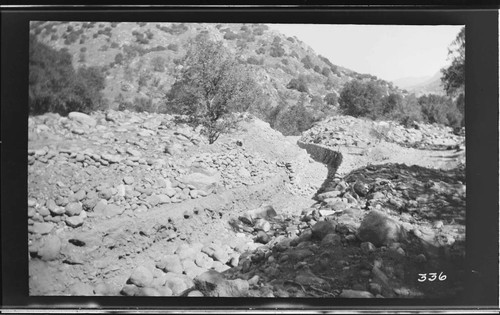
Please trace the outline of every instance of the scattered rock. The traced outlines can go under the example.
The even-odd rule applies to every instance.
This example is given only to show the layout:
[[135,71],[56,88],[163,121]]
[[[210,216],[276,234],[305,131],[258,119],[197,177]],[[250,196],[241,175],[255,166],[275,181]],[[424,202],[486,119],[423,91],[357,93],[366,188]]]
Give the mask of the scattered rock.
[[323,221],[316,223],[312,228],[312,237],[321,240],[327,235],[330,234],[335,233],[336,229],[336,223],[332,221]]
[[82,210],[82,205],[79,203],[75,203],[75,202],[73,203],[69,203],[65,208],[65,213],[70,216],[75,216],[79,215]]
[[143,266],[138,266],[132,273],[128,281],[130,283],[134,284],[139,287],[146,287],[150,285],[152,283],[153,279],[153,275],[149,269]]
[[185,175],[180,178],[180,181],[187,185],[192,185],[197,189],[209,192],[213,191],[217,186],[220,180],[218,175],[209,176],[205,174],[199,173],[193,173],[191,174]]
[[71,216],[73,217],[68,217],[65,222],[69,226],[75,228],[80,226],[83,225],[84,221],[84,220],[82,217],[78,216]]
[[75,121],[79,122],[81,124],[85,125],[89,127],[93,127],[96,126],[97,122],[95,119],[86,114],[78,112],[71,112],[68,114],[68,118]]
[[247,296],[249,289],[249,282],[241,279],[230,280],[226,280],[218,271],[210,270],[196,277],[194,281],[198,290],[203,293],[204,296],[215,297],[243,297]]
[[56,260],[59,256],[60,251],[61,247],[61,241],[58,236],[53,235],[49,235],[42,240],[42,244],[38,251],[38,255],[40,256],[42,260],[47,261]]
[[44,235],[44,234],[48,234],[53,230],[54,226],[54,224],[52,223],[43,223],[35,222],[33,225],[33,233]]
[[367,291],[348,290],[342,290],[342,292],[339,297],[342,298],[374,298],[374,295],[371,293]]
[[359,239],[365,242],[370,242],[376,246],[386,245],[392,242],[399,242],[402,238],[402,230],[400,225],[386,215],[378,211],[374,210],[365,216],[358,230],[357,235]]

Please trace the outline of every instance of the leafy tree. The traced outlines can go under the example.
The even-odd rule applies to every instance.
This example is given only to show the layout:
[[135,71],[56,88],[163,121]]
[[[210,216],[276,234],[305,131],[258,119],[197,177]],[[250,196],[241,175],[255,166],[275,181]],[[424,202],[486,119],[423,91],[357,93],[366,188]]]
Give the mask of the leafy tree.
[[455,104],[450,98],[443,96],[430,94],[428,95],[421,96],[418,100],[422,108],[422,112],[424,120],[429,123],[435,123],[456,127],[460,126],[463,117],[462,116]]
[[365,82],[357,80],[353,80],[347,83],[346,83],[340,94],[339,103],[340,107],[344,112],[345,114],[357,117],[364,117],[377,118],[381,113],[381,108],[383,93],[382,88],[372,81]]
[[451,44],[448,51],[448,55],[452,60],[452,64],[447,68],[441,69],[442,74],[441,81],[443,82],[445,90],[448,96],[455,98],[455,103],[462,117],[461,123],[462,127],[465,123],[464,117],[465,111],[465,38],[465,27],[463,27],[457,35],[455,39]]
[[169,111],[185,114],[189,117],[189,123],[194,126],[202,125],[202,131],[208,138],[210,144],[214,143],[222,133],[228,132],[236,123],[233,112],[247,110],[254,100],[256,83],[243,65],[239,64],[224,46],[222,42],[218,42],[202,37],[189,43],[187,53],[182,61],[183,67],[178,78],[167,95],[169,103]]
[[422,113],[421,106],[417,98],[414,94],[410,94],[404,98],[401,102],[396,102],[396,106],[391,112],[389,116],[393,119],[398,121],[404,125],[404,126],[409,127],[413,121],[422,121],[423,119]]
[[100,68],[95,67],[81,68],[77,71],[73,68],[71,55],[65,50],[55,50],[37,40],[35,36],[30,35],[29,50],[29,109],[31,114],[41,114],[47,112],[56,112],[62,115],[65,115],[72,111],[89,112],[98,108],[104,104],[101,92],[105,85],[105,79]]
[[403,98],[401,94],[397,93],[392,93],[383,98],[382,103],[382,114],[384,115],[388,114],[392,112],[403,102]]
[[312,115],[305,106],[305,104],[307,101],[306,97],[307,93],[302,93],[297,103],[294,105],[287,108],[285,107],[286,105],[282,103],[277,114],[276,121],[273,128],[275,128],[285,135],[300,135],[304,131],[310,128],[314,121]]
[[448,55],[452,60],[451,65],[447,68],[441,69],[442,74],[441,81],[443,82],[447,95],[453,96],[464,92],[465,80],[465,27],[463,27],[459,33],[456,38],[451,44],[449,48]]

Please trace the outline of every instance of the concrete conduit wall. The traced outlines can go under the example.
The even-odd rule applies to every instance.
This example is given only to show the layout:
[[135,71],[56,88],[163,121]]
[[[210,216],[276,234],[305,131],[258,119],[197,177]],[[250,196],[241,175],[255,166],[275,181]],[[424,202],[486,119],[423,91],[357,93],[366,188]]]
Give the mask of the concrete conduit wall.
[[308,154],[316,161],[324,164],[327,166],[328,172],[327,176],[321,187],[316,194],[319,194],[325,191],[333,179],[336,173],[339,166],[341,165],[343,157],[341,152],[332,149],[326,146],[318,144],[306,142],[299,141],[298,139],[297,144],[300,148],[305,149]]

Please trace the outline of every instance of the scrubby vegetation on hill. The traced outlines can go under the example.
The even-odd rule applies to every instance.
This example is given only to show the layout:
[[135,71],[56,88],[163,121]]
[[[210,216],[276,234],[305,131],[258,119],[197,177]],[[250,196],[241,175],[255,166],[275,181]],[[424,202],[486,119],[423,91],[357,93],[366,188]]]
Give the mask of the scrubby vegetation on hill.
[[30,57],[29,90],[29,108],[31,114],[39,114],[47,112],[54,112],[62,114],[66,114],[72,111],[88,112],[98,109],[103,106],[103,100],[101,92],[104,88],[105,84],[105,79],[98,67],[82,67],[75,71],[72,65],[72,56],[65,50],[55,50],[46,45],[39,42],[34,36],[30,36],[30,49],[29,53]]

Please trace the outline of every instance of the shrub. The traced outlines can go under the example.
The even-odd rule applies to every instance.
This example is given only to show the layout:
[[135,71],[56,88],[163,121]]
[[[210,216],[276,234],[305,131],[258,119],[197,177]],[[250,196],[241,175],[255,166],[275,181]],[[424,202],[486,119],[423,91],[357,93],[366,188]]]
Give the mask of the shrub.
[[265,31],[269,29],[267,25],[254,25],[253,32],[254,35],[259,36],[263,35]]
[[462,121],[462,115],[454,102],[448,97],[430,94],[419,97],[418,101],[422,108],[422,112],[424,120],[429,123],[434,123],[441,124],[453,127],[457,127],[461,125]]
[[233,40],[238,38],[237,34],[231,31],[229,31],[225,33],[224,38],[224,39],[229,40]]
[[307,130],[311,127],[314,122],[313,116],[311,112],[307,110],[305,106],[306,98],[305,94],[302,94],[297,103],[294,105],[288,108],[281,105],[281,107],[276,115],[276,121],[274,124],[274,128],[281,132],[284,136],[295,135],[300,135],[303,131]]
[[63,50],[57,51],[37,41],[34,36],[30,36],[29,55],[29,106],[30,114],[41,114],[47,112],[54,112],[65,115],[72,111],[89,112],[98,108],[104,104],[101,92],[104,87],[105,80],[100,69],[96,67],[84,68],[80,68],[76,72],[72,65],[72,57],[68,52]]
[[163,46],[160,45],[158,46],[147,49],[150,51],[164,51],[168,49]]
[[173,43],[172,43],[168,45],[167,48],[169,50],[176,52],[178,51],[178,45]]
[[147,23],[145,22],[137,22],[137,23],[139,27],[143,27],[147,25]]
[[306,55],[305,57],[301,59],[301,61],[306,69],[310,69],[314,67],[314,65],[311,60],[309,56],[310,55]]
[[321,72],[322,75],[326,77],[328,77],[329,76],[331,72],[330,68],[326,67],[323,67],[322,71]]
[[165,64],[166,60],[162,57],[160,56],[156,56],[151,60],[151,64],[153,68],[154,71],[159,72],[164,72],[165,68]]
[[340,107],[344,112],[345,114],[357,117],[365,117],[376,118],[380,116],[381,112],[381,103],[383,95],[383,92],[380,86],[371,81],[365,82],[357,80],[353,80],[347,83],[346,83],[340,94],[339,103]]
[[149,113],[155,112],[155,110],[152,99],[147,97],[135,97],[133,103],[133,110],[137,112],[151,112]]
[[289,63],[288,59],[284,58],[280,60],[282,61],[281,62],[285,65],[289,65]]
[[86,54],[84,52],[80,52],[79,55],[79,62],[82,63],[86,61]]
[[397,103],[395,108],[390,114],[391,118],[399,122],[406,127],[410,127],[414,121],[415,122],[421,121],[423,120],[421,107],[417,99],[414,94],[412,94],[405,97],[402,101]]
[[[285,51],[279,42],[277,43],[279,44],[274,44],[271,46],[270,55],[272,57],[280,57],[284,56]],[[278,39],[280,38],[278,37],[277,37]]]
[[115,42],[112,42],[110,46],[110,47],[114,49],[119,47],[119,44]]
[[318,73],[322,72],[321,71],[321,68],[317,65],[315,66],[314,67],[314,71]]
[[148,80],[149,81],[152,77],[152,75],[148,72],[141,72],[139,76],[138,83],[138,89],[139,91],[142,87],[146,86]]
[[254,51],[258,54],[265,54],[266,52],[265,48],[263,47],[261,47],[256,50]]
[[337,94],[333,93],[327,93],[329,94],[325,95],[324,100],[326,104],[334,106],[338,104],[338,98]]
[[249,64],[258,65],[262,65],[264,64],[264,60],[263,58],[257,59],[257,58],[253,56],[249,56],[251,57],[248,57],[246,62]]
[[51,37],[51,40],[54,41],[58,40],[59,38],[59,36],[55,34],[54,33]]
[[287,37],[287,40],[293,43],[295,43],[295,42],[294,38],[290,37]]
[[119,65],[123,64],[124,58],[123,54],[122,53],[118,53],[115,57],[114,60],[115,64],[121,64]]
[[391,93],[382,99],[382,114],[385,115],[389,114],[395,111],[397,107],[402,106],[400,105],[403,101],[403,97],[401,94],[397,93]]
[[247,48],[248,46],[246,42],[246,41],[239,39],[238,39],[236,43],[237,48],[241,49],[242,50]]
[[328,65],[329,68],[334,67],[334,66],[330,61],[329,59],[321,55],[318,56],[320,60],[321,60]]
[[308,93],[309,91],[307,84],[307,81],[304,76],[300,75],[298,76],[300,77],[291,79],[287,86],[288,89],[292,89],[302,92]]
[[70,45],[77,41],[79,37],[79,35],[75,32],[71,32],[68,34],[64,34],[66,35],[65,38],[64,44],[66,45]]

